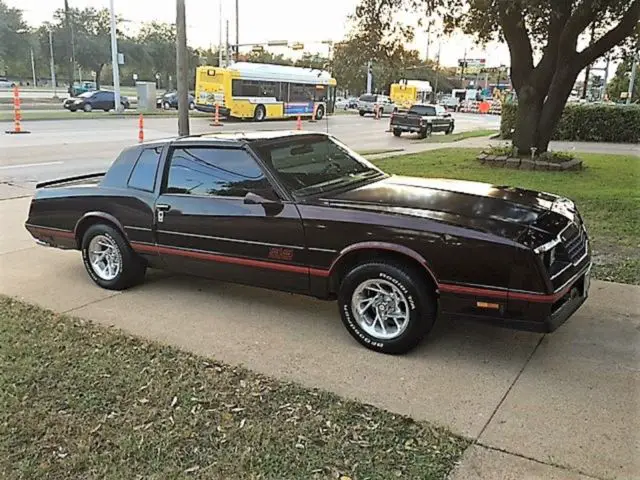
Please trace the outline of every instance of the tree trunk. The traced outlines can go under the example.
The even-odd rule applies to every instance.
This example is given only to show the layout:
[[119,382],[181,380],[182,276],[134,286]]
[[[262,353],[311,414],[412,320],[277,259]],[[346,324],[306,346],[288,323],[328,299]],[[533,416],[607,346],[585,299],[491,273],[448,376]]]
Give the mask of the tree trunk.
[[523,85],[520,89],[518,97],[518,108],[513,143],[519,154],[526,155],[530,155],[532,147],[537,147],[538,143],[538,130],[543,107],[544,97],[530,85]]
[[558,125],[568,98],[577,78],[578,73],[569,66],[565,66],[558,69],[554,77],[549,89],[548,95],[541,114],[538,126],[538,136],[536,144],[538,153],[547,152],[549,143]]
[[95,80],[96,86],[96,90],[100,90],[101,86],[101,74],[104,64],[99,64],[96,68],[95,70],[96,74]]

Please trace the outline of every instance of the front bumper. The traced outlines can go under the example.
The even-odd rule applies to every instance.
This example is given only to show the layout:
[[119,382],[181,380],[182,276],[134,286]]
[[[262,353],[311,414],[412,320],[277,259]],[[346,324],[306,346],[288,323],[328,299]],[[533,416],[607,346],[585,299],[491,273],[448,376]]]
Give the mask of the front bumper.
[[[214,107],[216,106],[200,104],[196,103],[195,105],[195,109],[201,112],[210,113],[215,113],[216,108]],[[219,115],[226,117],[230,116],[230,110],[228,107],[220,106],[219,109]]]

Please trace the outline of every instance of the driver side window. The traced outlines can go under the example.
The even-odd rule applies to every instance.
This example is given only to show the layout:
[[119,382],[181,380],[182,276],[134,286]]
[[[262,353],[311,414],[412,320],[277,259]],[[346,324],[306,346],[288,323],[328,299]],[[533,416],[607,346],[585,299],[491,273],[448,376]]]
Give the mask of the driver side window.
[[172,150],[166,185],[163,193],[202,196],[233,197],[244,197],[247,193],[252,192],[269,199],[277,200],[277,196],[258,164],[245,150],[234,148],[196,147],[180,147]]

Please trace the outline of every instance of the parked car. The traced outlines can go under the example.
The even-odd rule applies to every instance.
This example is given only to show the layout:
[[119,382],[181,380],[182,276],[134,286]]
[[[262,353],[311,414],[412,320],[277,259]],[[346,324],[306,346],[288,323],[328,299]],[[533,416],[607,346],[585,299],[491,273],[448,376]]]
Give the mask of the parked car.
[[[81,110],[85,112],[90,112],[93,110],[103,110],[107,112],[115,108],[115,93],[110,91],[97,90],[99,91],[89,91],[81,94],[77,97],[71,97],[66,99],[63,103],[63,107],[73,112]],[[128,98],[125,96],[120,96],[120,104],[126,109],[130,108],[130,104]]]
[[[157,102],[156,103],[158,108],[162,108],[165,110],[178,109],[178,96],[177,91],[170,91],[161,96],[157,98]],[[193,94],[189,92],[188,97],[189,104],[189,109],[192,110],[195,108],[195,98]]]
[[434,132],[443,132],[448,135],[454,131],[455,123],[450,113],[447,113],[443,106],[430,104],[413,104],[406,113],[394,113],[391,118],[390,125],[393,135],[399,137],[404,132],[418,133],[421,138],[425,138]]
[[390,114],[398,111],[398,108],[394,102],[386,95],[370,94],[361,95],[358,101],[358,108],[360,116],[363,116],[368,113],[373,114],[377,111],[380,117],[384,114]]
[[14,81],[8,80],[7,77],[3,77],[0,77],[0,88],[13,88],[16,84],[16,82]]
[[342,321],[352,336],[365,347],[384,353],[403,353],[412,349],[431,330],[436,317],[476,319],[506,327],[551,333],[575,312],[587,298],[590,282],[591,255],[587,232],[574,202],[553,194],[506,186],[466,181],[388,175],[329,134],[300,131],[255,132],[195,135],[137,144],[124,150],[106,172],[37,183],[25,227],[38,242],[55,248],[80,250],[88,276],[103,289],[122,290],[143,282],[147,268],[158,268],[338,301]]

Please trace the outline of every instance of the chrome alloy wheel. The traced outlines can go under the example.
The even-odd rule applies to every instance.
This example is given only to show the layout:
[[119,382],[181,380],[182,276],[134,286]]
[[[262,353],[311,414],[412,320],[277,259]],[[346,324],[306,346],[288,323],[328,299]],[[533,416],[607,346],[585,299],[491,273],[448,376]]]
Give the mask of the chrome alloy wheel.
[[108,236],[104,235],[97,235],[91,239],[88,247],[89,259],[90,264],[93,271],[99,278],[105,281],[110,281],[116,278],[120,273],[122,269],[122,257],[118,246],[115,241]]
[[352,311],[360,328],[370,336],[380,340],[389,340],[400,336],[406,329],[409,323],[410,317],[409,303],[404,293],[395,285],[389,281],[381,279],[369,279],[358,285],[353,294],[351,303]]

